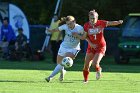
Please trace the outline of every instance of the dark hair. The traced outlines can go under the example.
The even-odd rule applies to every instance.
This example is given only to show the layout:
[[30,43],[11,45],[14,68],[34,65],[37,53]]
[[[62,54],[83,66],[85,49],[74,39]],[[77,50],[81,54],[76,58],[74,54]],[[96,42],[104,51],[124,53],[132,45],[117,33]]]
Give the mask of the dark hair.
[[9,21],[9,18],[8,17],[4,17],[3,20],[5,20]]
[[18,28],[18,31],[23,31],[23,28]]

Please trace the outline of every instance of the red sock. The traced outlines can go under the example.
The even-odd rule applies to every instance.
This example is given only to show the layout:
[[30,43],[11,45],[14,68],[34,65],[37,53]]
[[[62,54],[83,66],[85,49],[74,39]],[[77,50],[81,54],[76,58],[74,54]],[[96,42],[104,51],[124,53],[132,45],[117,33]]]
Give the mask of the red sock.
[[96,66],[96,71],[99,71],[101,67],[100,66]]
[[83,72],[84,80],[87,81],[88,79],[89,71],[87,71],[83,70]]

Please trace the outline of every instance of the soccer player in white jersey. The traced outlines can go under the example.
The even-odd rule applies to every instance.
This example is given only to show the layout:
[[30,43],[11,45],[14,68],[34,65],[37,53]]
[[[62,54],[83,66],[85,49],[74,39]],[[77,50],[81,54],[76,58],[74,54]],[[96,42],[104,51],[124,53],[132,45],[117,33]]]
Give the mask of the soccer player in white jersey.
[[72,57],[70,58],[74,59],[80,50],[80,39],[83,40],[86,38],[86,32],[84,32],[84,30],[82,26],[76,23],[75,18],[72,16],[67,16],[65,19],[66,24],[63,25],[55,29],[49,30],[51,29],[46,29],[50,32],[60,31],[64,30],[65,32],[65,36],[63,41],[60,46],[57,56],[57,65],[49,77],[48,77],[44,79],[48,82],[50,82],[51,79],[60,72],[60,75],[59,80],[62,81],[64,80],[64,76],[66,72],[67,71],[63,68],[65,67],[61,65],[62,59],[65,57]]

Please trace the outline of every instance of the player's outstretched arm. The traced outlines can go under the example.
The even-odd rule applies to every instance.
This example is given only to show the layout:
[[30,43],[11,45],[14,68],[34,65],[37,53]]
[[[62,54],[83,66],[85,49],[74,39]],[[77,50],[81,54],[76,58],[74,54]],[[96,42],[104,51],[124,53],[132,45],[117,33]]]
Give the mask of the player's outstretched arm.
[[118,20],[120,21],[108,21],[107,27],[108,26],[114,26],[119,25],[123,23],[123,20]]
[[46,27],[46,31],[50,32],[53,33],[51,32],[56,32],[60,30],[58,28],[52,29],[50,29]]

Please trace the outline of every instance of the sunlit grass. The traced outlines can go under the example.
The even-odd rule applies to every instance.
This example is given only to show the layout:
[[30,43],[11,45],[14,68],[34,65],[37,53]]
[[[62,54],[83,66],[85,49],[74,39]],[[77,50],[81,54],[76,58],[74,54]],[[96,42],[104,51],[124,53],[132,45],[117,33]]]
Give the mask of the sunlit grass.
[[[83,83],[82,69],[83,67],[83,54],[82,56],[78,56],[76,60],[75,59],[75,64],[69,69],[67,69],[67,73],[63,82],[59,82],[58,77],[59,79],[59,74],[50,82],[49,83],[44,80],[44,78],[48,76],[52,71],[56,65],[51,62],[46,60],[41,62],[30,62],[26,61],[22,62],[17,62],[1,61],[0,64],[0,93],[140,93],[140,88],[139,90],[140,84],[140,73],[139,75],[140,69],[139,70],[140,64],[136,62],[132,65],[129,65],[133,63],[131,63],[128,65],[118,65],[114,63],[112,58],[110,57],[106,57],[103,59],[101,64],[103,69],[103,76],[98,82],[95,78],[95,73],[93,69],[91,67],[91,72],[89,76],[89,82],[86,84]],[[81,59],[79,58],[82,57]]]

